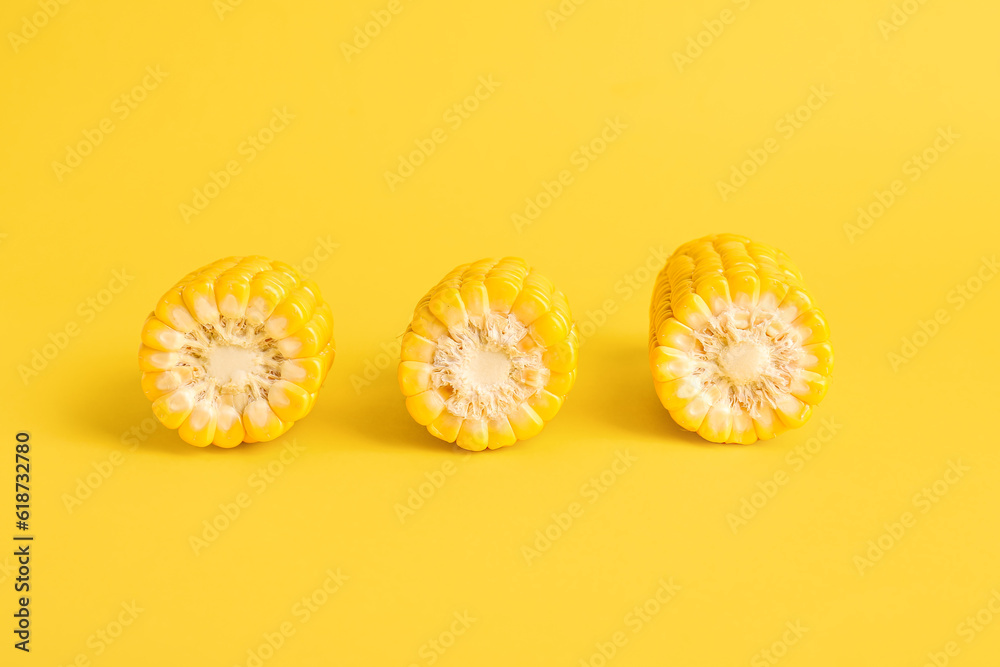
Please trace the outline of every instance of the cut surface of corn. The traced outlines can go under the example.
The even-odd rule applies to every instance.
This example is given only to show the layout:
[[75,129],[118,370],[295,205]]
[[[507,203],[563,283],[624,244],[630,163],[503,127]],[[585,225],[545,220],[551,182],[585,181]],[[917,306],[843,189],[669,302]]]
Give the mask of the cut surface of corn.
[[649,360],[657,395],[676,423],[712,442],[750,444],[804,424],[826,393],[832,371],[833,353],[826,320],[803,286],[801,274],[784,252],[741,236],[722,233],[687,242],[675,251],[657,277],[650,309]]
[[157,418],[168,428],[177,429],[181,438],[192,445],[230,447],[244,443],[273,440],[310,412],[335,356],[332,313],[314,282],[304,279],[293,266],[259,256],[223,258],[185,276],[161,298],[142,328],[139,355],[143,389]]
[[473,451],[501,448],[536,435],[558,412],[575,381],[579,342],[567,299],[550,281],[530,268],[522,258],[510,257],[487,259],[457,267],[420,300],[402,340],[398,379],[410,415],[434,436]]

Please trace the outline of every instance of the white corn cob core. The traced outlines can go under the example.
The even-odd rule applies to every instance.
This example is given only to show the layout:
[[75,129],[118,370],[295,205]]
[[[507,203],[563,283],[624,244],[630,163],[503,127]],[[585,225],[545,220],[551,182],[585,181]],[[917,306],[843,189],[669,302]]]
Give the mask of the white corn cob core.
[[494,419],[509,413],[546,384],[548,373],[542,362],[542,348],[536,348],[524,353],[516,346],[527,334],[527,328],[511,315],[487,313],[481,325],[470,320],[467,326],[455,329],[439,340],[432,375],[434,387],[450,387],[454,391],[445,403],[451,414],[464,418]]

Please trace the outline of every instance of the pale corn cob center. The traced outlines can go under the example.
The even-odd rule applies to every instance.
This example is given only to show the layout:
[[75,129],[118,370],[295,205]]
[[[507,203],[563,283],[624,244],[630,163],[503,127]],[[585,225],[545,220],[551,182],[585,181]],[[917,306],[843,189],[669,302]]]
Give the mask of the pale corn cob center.
[[181,364],[192,368],[192,379],[188,385],[197,400],[232,405],[240,414],[253,400],[266,399],[271,385],[280,378],[280,365],[284,358],[271,338],[264,332],[264,324],[254,325],[243,319],[233,319],[222,316],[217,323],[201,325],[186,335],[186,346],[180,350]]
[[543,362],[541,349],[536,347],[526,353],[517,346],[528,334],[528,329],[513,315],[489,312],[478,322],[471,318],[467,326],[453,329],[439,339],[433,362],[432,383],[435,388],[448,387],[452,393],[445,403],[446,409],[456,416],[464,418],[493,419],[510,413],[519,405],[545,386],[550,374]]
[[728,401],[732,409],[741,409],[752,417],[760,417],[764,406],[776,407],[778,398],[788,393],[793,377],[793,370],[803,353],[788,324],[776,312],[735,306],[711,319],[706,327],[692,333],[700,344],[689,355],[694,365],[691,375],[700,376],[706,386],[713,386],[721,392],[721,399]]

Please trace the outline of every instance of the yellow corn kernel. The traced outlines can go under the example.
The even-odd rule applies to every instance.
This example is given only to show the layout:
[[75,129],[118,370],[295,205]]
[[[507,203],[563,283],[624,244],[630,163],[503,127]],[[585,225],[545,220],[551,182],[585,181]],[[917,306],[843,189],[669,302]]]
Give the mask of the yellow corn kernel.
[[215,435],[218,413],[216,406],[210,402],[204,401],[196,404],[187,418],[178,429],[178,433],[184,441],[195,446],[204,447],[212,443]]
[[658,325],[655,335],[658,345],[690,353],[696,350],[698,342],[691,328],[670,315],[669,309],[665,314],[659,309],[656,316],[662,319],[662,323]]
[[701,376],[696,374],[691,374],[664,382],[656,383],[656,390],[663,406],[669,410],[678,409],[695,399],[702,391],[704,386]]
[[482,318],[489,310],[489,298],[487,289],[481,279],[476,276],[470,276],[469,280],[461,285],[461,298],[464,304],[469,317]]
[[722,443],[729,440],[732,431],[733,421],[733,410],[730,404],[724,401],[720,401],[713,404],[706,414],[704,419],[697,433],[710,442]]
[[728,309],[732,302],[729,284],[726,277],[720,272],[714,272],[695,282],[695,291],[708,306],[712,314],[717,316],[724,310]]
[[189,283],[183,288],[182,297],[188,311],[199,324],[213,324],[218,321],[220,316],[214,291],[214,277],[207,275],[199,278]]
[[432,376],[433,366],[429,363],[410,361],[401,361],[398,367],[398,381],[404,396],[412,396],[426,391],[432,387]]
[[280,339],[296,333],[306,325],[313,317],[317,305],[315,297],[311,291],[303,288],[297,288],[290,293],[288,297],[277,305],[266,322],[264,329],[269,336],[275,339]]
[[189,333],[197,327],[198,323],[188,310],[183,298],[183,286],[177,286],[166,293],[154,309],[154,315],[168,326],[184,333]]
[[529,330],[532,337],[538,344],[544,347],[548,347],[556,344],[563,340],[568,336],[572,323],[567,322],[557,313],[550,311],[536,319],[530,326]]
[[574,386],[577,372],[578,371],[574,370],[568,373],[556,372],[550,372],[547,384],[545,386],[546,390],[558,396],[566,396]]
[[278,271],[268,270],[257,274],[250,281],[250,294],[245,317],[252,325],[259,325],[268,320],[274,309],[284,300],[286,292],[285,282],[278,277]]
[[316,284],[304,280],[292,266],[262,257],[228,257],[189,274],[162,297],[142,327],[139,357],[143,391],[152,402],[154,414],[168,428],[177,429],[181,438],[192,445],[230,447],[246,442],[266,441],[277,437],[310,412],[334,358],[333,319],[329,306],[323,303]]
[[138,356],[140,369],[145,372],[157,372],[170,370],[181,364],[181,355],[177,352],[167,352],[141,345]]
[[546,348],[543,357],[543,361],[550,372],[567,373],[574,371],[577,367],[578,359],[579,341],[574,327],[571,334],[564,340],[556,344]]
[[522,322],[529,327],[537,320],[551,309],[552,303],[549,295],[537,289],[525,289],[519,294],[512,307],[512,313]]
[[435,421],[445,408],[447,396],[439,390],[432,389],[406,398],[406,407],[410,414],[417,423],[425,426],[430,424]]
[[725,234],[696,239],[677,248],[658,275],[650,307],[649,362],[657,397],[678,424],[710,441],[748,444],[803,425],[826,394],[832,369],[833,354],[827,321],[803,286],[801,273],[784,252],[737,235]]
[[267,401],[270,407],[282,422],[294,422],[305,416],[312,407],[311,394],[303,387],[285,380],[277,380],[270,387],[267,393]]
[[668,408],[669,413],[674,420],[681,426],[687,430],[697,432],[700,428],[711,406],[707,398],[703,395],[699,394],[691,400],[676,408]]
[[463,298],[459,290],[454,288],[446,288],[436,293],[429,303],[430,310],[447,328],[465,326],[468,320],[468,316]]
[[797,376],[792,383],[790,390],[791,394],[809,405],[818,405],[825,396],[829,382],[829,377],[821,374],[805,370],[802,370]]
[[505,447],[535,435],[557,414],[575,380],[579,342],[565,295],[518,257],[499,260],[488,259],[456,267],[418,302],[411,322],[402,340],[397,379],[411,417],[436,437],[473,451]]
[[522,403],[511,414],[507,415],[508,420],[515,434],[519,440],[524,440],[534,436],[543,428],[545,422],[528,404]]
[[827,341],[810,345],[805,345],[803,349],[806,355],[802,361],[802,368],[828,377],[831,374],[833,362],[833,354],[832,345]]
[[328,372],[334,361],[336,354],[334,347],[335,343],[332,334],[331,335],[330,342],[326,348],[317,356],[323,363],[324,372]]
[[653,374],[655,380],[664,383],[691,375],[695,368],[695,364],[687,354],[679,350],[663,346],[656,346],[650,352],[650,363]]
[[327,369],[322,358],[318,357],[305,357],[307,358],[285,359],[280,366],[280,378],[296,384],[312,394],[318,393]]
[[488,294],[490,308],[492,312],[504,314],[509,312],[520,293],[521,285],[517,279],[511,276],[491,271],[483,282]]
[[811,415],[811,406],[805,403],[792,394],[785,394],[777,402],[775,409],[781,421],[790,428],[797,428],[803,425],[808,420]]
[[469,418],[464,420],[457,436],[456,443],[464,449],[472,451],[481,451],[487,448],[489,441],[489,432],[487,423],[485,420],[477,418]]
[[246,433],[254,442],[268,441],[278,437],[284,432],[284,424],[271,408],[266,399],[257,399],[246,406],[243,413],[243,422]]
[[154,349],[164,351],[175,351],[181,349],[185,343],[185,334],[172,328],[154,316],[150,316],[146,321],[142,329],[141,338],[143,344]]
[[546,422],[551,421],[558,412],[561,407],[563,402],[563,398],[548,391],[543,389],[528,399],[528,405]]
[[315,311],[312,318],[296,333],[277,340],[276,347],[283,356],[290,358],[312,357],[318,355],[332,340],[332,317],[329,311],[329,306],[325,304]]
[[253,274],[242,273],[224,274],[215,282],[215,291],[218,309],[221,316],[234,320],[238,320],[244,318],[250,293],[249,286],[249,281]]
[[228,448],[234,447],[243,442],[245,433],[242,423],[241,415],[233,406],[227,405],[220,405],[219,407],[216,428],[212,443],[219,447]]
[[180,367],[173,370],[158,372],[154,371],[143,373],[141,381],[144,392],[148,399],[152,401],[181,387],[189,382],[193,376],[190,368]]
[[518,439],[507,417],[502,415],[501,416],[488,422],[489,430],[489,440],[488,449],[496,449],[515,444]]
[[688,294],[670,302],[670,306],[673,313],[673,317],[693,330],[699,330],[706,326],[713,316],[711,311],[703,299],[698,294]]
[[194,406],[195,396],[193,391],[186,389],[178,389],[170,393],[162,396],[153,401],[152,408],[158,419],[168,428],[177,429],[190,413]]
[[401,347],[401,359],[404,361],[417,361],[427,363],[432,363],[436,349],[436,344],[432,341],[427,339],[412,331],[410,331],[403,336]]
[[428,431],[435,436],[447,442],[452,443],[457,439],[460,429],[464,421],[463,418],[444,410],[437,417],[432,423],[428,425]]
[[753,419],[746,413],[741,411],[733,414],[733,424],[731,433],[729,438],[729,442],[737,444],[751,444],[757,440],[757,436]]
[[726,272],[726,277],[730,287],[733,305],[748,310],[759,301],[761,285],[760,279],[750,265],[739,264]]
[[412,330],[419,335],[432,341],[447,333],[447,326],[440,321],[430,310],[428,306],[428,302],[421,302],[416,311],[413,319],[411,325]]

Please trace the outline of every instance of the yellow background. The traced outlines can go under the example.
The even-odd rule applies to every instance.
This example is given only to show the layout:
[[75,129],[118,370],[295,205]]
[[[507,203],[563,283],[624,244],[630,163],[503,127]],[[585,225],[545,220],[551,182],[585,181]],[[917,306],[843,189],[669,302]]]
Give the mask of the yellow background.
[[[341,46],[389,3],[242,3],[223,13],[211,0],[179,3],[69,2],[34,33],[23,22],[42,10],[35,1],[15,0],[1,11],[2,168],[3,440],[9,453],[18,429],[32,437],[33,637],[29,657],[11,648],[12,573],[2,569],[3,664],[68,665],[81,654],[94,665],[246,665],[267,634],[290,621],[296,631],[264,665],[430,665],[428,646],[465,610],[476,620],[435,665],[599,665],[598,646],[622,630],[628,639],[608,665],[770,665],[762,655],[796,621],[809,630],[779,661],[784,665],[920,665],[955,640],[954,666],[993,665],[1000,650],[1000,620],[967,637],[956,632],[999,588],[996,329],[1000,281],[988,282],[959,309],[952,290],[976,277],[999,247],[996,4],[928,1],[892,32],[893,2],[657,2],[589,0],[557,22],[558,0],[508,3],[402,1],[390,23],[348,60]],[[710,445],[676,427],[655,400],[646,362],[647,308],[658,256],[701,234],[739,232],[788,251],[830,320],[837,357],[833,386],[811,422],[798,431],[750,447]],[[159,427],[132,451],[124,434],[151,424],[135,358],[140,326],[162,292],[187,272],[222,256],[258,252],[311,269],[337,316],[338,358],[313,413],[279,441],[231,449],[195,449]],[[388,355],[422,293],[457,263],[506,254],[522,254],[566,291],[579,324],[591,322],[574,391],[559,417],[536,439],[499,452],[465,456],[435,440],[407,416]],[[393,192],[384,175],[437,128],[448,138]],[[724,202],[717,183],[773,136],[780,148]],[[242,492],[253,502],[197,556],[189,540]],[[180,208],[232,159],[241,170],[206,208],[186,222]],[[853,243],[845,228],[898,178],[906,191]],[[661,578],[682,588],[637,634],[625,622],[626,614],[655,594]],[[574,181],[526,228],[511,221],[565,168]],[[350,579],[304,624],[292,608],[338,569]],[[584,513],[530,564],[523,551],[574,501]],[[855,561],[907,510],[917,522],[869,568]],[[751,520],[733,530],[730,516],[780,470],[789,477]],[[637,460],[592,504],[580,489],[622,452]],[[599,134],[609,118],[628,126],[583,172],[570,160]],[[239,145],[268,124],[275,107],[295,116],[251,162]],[[446,464],[455,472],[403,523],[396,506]],[[114,128],[69,174],[52,167],[105,119]],[[476,92],[480,76],[500,84],[458,128],[445,122],[445,111]],[[908,362],[894,369],[889,360],[941,308],[948,318]],[[915,182],[903,169],[949,127],[958,137]],[[294,441],[305,450],[258,494],[251,477]],[[913,497],[944,476],[951,460],[970,469],[924,512]],[[132,601],[144,610],[99,656],[94,638]],[[813,86],[831,93],[787,139],[775,124],[808,100]],[[818,435],[823,418],[842,426],[799,471],[786,457]],[[727,8],[732,21],[684,67],[675,58]],[[18,372],[69,324],[79,329],[35,377]],[[120,462],[87,498],[67,509],[66,497],[111,457]],[[148,67],[167,73],[123,119],[119,100],[142,83]],[[132,277],[118,295],[106,291],[116,269]],[[15,532],[8,509],[0,535]],[[100,313],[79,304],[104,298]]]

